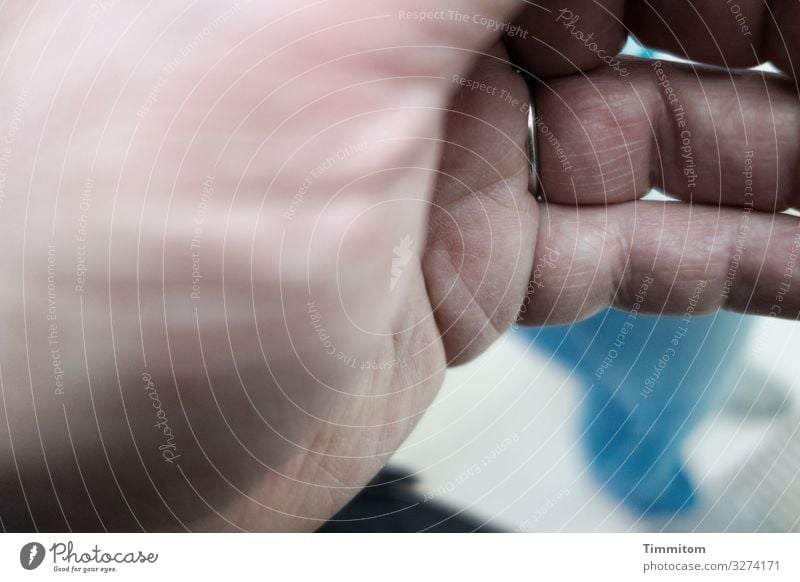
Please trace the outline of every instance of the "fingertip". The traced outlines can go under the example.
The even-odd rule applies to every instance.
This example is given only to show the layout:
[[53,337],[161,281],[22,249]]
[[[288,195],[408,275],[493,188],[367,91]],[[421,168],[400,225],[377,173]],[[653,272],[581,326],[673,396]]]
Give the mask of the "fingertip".
[[525,70],[538,77],[558,77],[596,68],[614,61],[627,40],[627,32],[622,21],[624,13],[624,0],[578,0],[570,3],[569,8],[565,8],[562,3],[550,0],[531,5],[514,20],[519,33],[508,37],[507,41],[516,60]]
[[797,1],[775,0],[772,4],[765,26],[765,32],[763,42],[763,52],[766,58],[779,69],[793,77],[796,85],[800,80],[800,5]]
[[735,3],[712,0],[652,0],[648,2],[627,2],[625,21],[633,36],[650,48],[671,53],[685,59],[728,68],[747,68],[756,66],[764,60],[761,48],[765,17],[763,0],[739,0]]

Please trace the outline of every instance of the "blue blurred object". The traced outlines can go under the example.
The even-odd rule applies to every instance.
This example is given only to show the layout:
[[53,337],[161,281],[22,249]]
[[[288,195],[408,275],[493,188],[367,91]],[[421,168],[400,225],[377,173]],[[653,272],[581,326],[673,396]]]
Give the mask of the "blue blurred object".
[[723,313],[711,316],[684,318],[643,316],[635,313],[609,310],[578,324],[523,331],[538,349],[554,354],[578,376],[586,392],[582,410],[586,428],[582,436],[591,469],[604,488],[641,514],[673,513],[692,507],[696,500],[695,488],[684,468],[684,459],[681,449],[689,432],[709,409],[725,396],[726,390],[735,380],[729,372],[738,369],[734,364],[740,356],[747,325],[742,315]]

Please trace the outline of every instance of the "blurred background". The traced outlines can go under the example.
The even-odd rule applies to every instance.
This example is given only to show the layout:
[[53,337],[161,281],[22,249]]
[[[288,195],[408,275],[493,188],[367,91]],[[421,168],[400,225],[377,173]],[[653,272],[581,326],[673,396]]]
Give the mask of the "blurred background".
[[[604,452],[590,442],[591,422],[600,423],[580,372],[537,347],[536,332],[508,334],[481,359],[451,371],[436,401],[380,478],[389,485],[373,485],[326,527],[330,531],[464,531],[597,532],[659,531],[746,532],[800,532],[800,357],[800,325],[768,318],[745,318],[749,328],[743,348],[725,370],[718,371],[707,385],[678,388],[664,384],[659,388],[674,399],[720,387],[720,394],[682,439],[668,480],[651,486],[650,497],[656,500],[682,474],[691,495],[648,506],[632,495],[640,481],[652,481],[668,450],[636,438],[627,440],[650,458],[649,471],[626,471],[625,463],[618,463],[613,478],[604,466],[597,467]],[[591,349],[607,350],[609,343],[601,337]],[[728,329],[731,323],[711,320],[713,325]],[[673,423],[674,436],[683,430]]]

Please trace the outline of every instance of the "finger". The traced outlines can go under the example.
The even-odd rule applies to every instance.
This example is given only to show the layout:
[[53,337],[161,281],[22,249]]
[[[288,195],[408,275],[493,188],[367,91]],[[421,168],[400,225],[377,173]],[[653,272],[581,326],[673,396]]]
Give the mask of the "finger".
[[605,65],[616,66],[616,57],[626,41],[627,33],[622,23],[625,0],[573,0],[567,3],[554,0],[541,0],[531,4],[516,17],[515,24],[519,33],[509,35],[508,41],[517,63],[535,76],[550,77],[572,74],[580,70],[589,70]]
[[766,314],[787,318],[800,317],[800,294],[795,280],[800,252],[800,222],[796,217],[673,203],[634,202],[604,208],[592,207],[574,208],[551,204],[543,206],[530,286],[531,292],[524,305],[524,324],[535,325],[566,323],[587,317],[609,306],[642,313],[678,315],[707,313],[722,308],[753,314]]
[[585,203],[594,204],[629,201],[642,196],[654,187],[680,199],[704,203],[740,206],[751,204],[758,209],[777,211],[800,204],[797,163],[800,152],[800,108],[792,82],[784,77],[753,72],[732,74],[667,63],[627,60],[630,76],[622,83],[615,72],[604,68],[585,75],[559,79],[537,87],[535,100],[539,116],[538,137],[541,181],[548,200],[568,204]]
[[496,46],[491,56],[483,57],[467,76],[448,113],[442,160],[431,206],[427,244],[423,264],[427,290],[449,363],[462,363],[484,351],[513,321],[524,295],[536,237],[537,205],[528,191],[528,166],[525,150],[528,91],[522,76],[513,71],[502,48]]
[[767,18],[764,0],[738,0],[731,2],[716,0],[648,0],[627,2],[625,21],[631,32],[637,39],[652,48],[671,52],[684,58],[710,64],[731,67],[752,67],[763,61],[761,50],[762,29]]
[[765,57],[782,70],[792,75],[796,84],[800,78],[800,3],[793,0],[772,0],[771,7],[764,29],[763,50]]
[[626,2],[625,22],[634,36],[649,47],[673,53],[687,59],[727,67],[751,67],[768,60],[797,81],[800,70],[800,4],[794,0],[738,0],[734,2],[714,0],[650,0]]

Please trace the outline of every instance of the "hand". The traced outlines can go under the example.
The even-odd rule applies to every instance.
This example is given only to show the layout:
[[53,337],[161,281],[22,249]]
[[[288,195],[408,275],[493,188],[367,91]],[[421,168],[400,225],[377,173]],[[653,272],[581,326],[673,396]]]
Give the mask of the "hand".
[[[640,310],[653,313],[707,312],[721,307],[797,318],[800,298],[792,282],[799,222],[776,212],[793,205],[798,115],[796,84],[785,77],[615,59],[630,26],[643,41],[715,64],[745,67],[767,57],[789,72],[800,59],[796,3],[773,3],[774,16],[744,1],[755,39],[717,2],[689,3],[651,2],[657,13],[647,14],[635,3],[566,0],[524,7],[511,0],[339,2],[196,2],[151,6],[90,2],[4,8],[0,41],[3,58],[2,127],[6,147],[0,214],[5,239],[0,254],[3,273],[2,413],[9,435],[0,438],[0,516],[7,529],[188,529],[307,530],[316,528],[359,490],[399,446],[436,393],[447,365],[474,359],[518,318],[530,325],[572,321],[612,304],[630,310],[644,280],[653,280]],[[547,204],[537,204],[528,191],[525,153],[527,86],[511,66],[500,36],[505,31],[518,64],[538,77],[540,171]],[[635,202],[653,186],[692,204]]]

